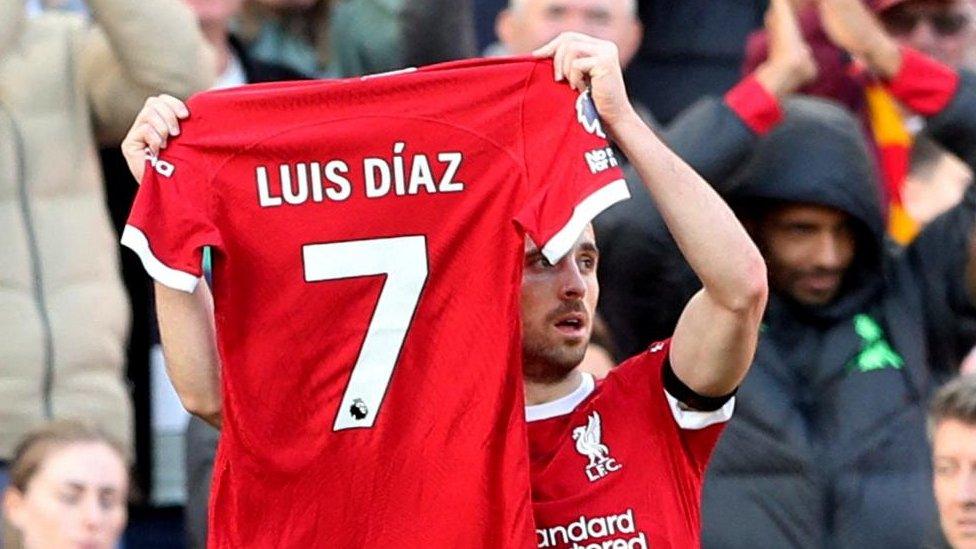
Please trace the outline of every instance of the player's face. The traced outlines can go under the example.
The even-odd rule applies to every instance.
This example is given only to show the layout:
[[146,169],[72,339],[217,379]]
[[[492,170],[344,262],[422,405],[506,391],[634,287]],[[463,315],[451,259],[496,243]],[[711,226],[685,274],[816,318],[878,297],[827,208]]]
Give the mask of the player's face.
[[621,53],[621,62],[626,65],[632,55],[640,38],[640,26],[628,0],[522,0],[503,12],[498,21],[497,31],[507,50],[513,54],[527,54],[545,44],[564,31],[575,31],[616,43]]
[[967,424],[955,419],[946,419],[940,423],[933,434],[933,464],[934,468],[933,485],[943,531],[950,545],[956,549],[976,549],[976,426]]
[[531,240],[526,237],[521,303],[524,372],[527,378],[537,381],[559,381],[583,360],[592,331],[593,319],[599,291],[596,275],[598,255],[592,228],[588,227],[576,242],[570,252],[555,264],[549,263]]
[[836,209],[817,205],[796,205],[792,204],[779,207],[768,213],[761,222],[758,231],[758,240],[768,267],[771,287],[776,291],[784,293],[802,304],[815,306],[829,304],[839,293],[844,276],[854,257],[855,245],[855,235],[850,216]]
[[55,450],[42,462],[38,472],[31,478],[24,494],[12,489],[5,497],[5,509],[13,524],[22,534],[27,548],[53,547],[79,549],[111,549],[116,546],[124,528],[127,514],[126,499],[128,484],[125,464],[113,449],[102,443],[76,443]]
[[884,11],[881,15],[881,19],[889,33],[900,43],[922,51],[951,66],[960,67],[966,59],[969,49],[974,46],[973,7],[965,0],[909,0]]

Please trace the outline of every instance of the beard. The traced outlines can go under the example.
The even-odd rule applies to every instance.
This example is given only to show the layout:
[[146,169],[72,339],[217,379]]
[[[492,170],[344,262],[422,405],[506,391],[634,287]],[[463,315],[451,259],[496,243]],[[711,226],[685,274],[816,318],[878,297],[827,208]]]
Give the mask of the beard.
[[[560,303],[558,307],[548,312],[540,322],[522,326],[522,350],[523,376],[528,381],[544,384],[556,383],[564,379],[583,361],[592,333],[592,315],[582,300],[571,300]],[[579,313],[585,316],[590,327],[582,341],[567,341],[563,336],[553,333],[552,327],[560,318],[573,313]]]
[[[788,291],[786,292],[795,302],[808,307],[819,307],[829,305],[840,295],[844,282],[845,271],[841,269],[814,268],[806,270],[789,270],[781,277],[784,281],[781,285]],[[837,278],[837,284],[833,287],[815,290],[803,287],[802,283],[808,277],[815,276],[832,276]]]
[[523,374],[527,380],[538,383],[554,383],[566,378],[582,361],[586,351],[587,345],[570,346],[564,345],[540,344],[536,345],[526,339],[523,343]]

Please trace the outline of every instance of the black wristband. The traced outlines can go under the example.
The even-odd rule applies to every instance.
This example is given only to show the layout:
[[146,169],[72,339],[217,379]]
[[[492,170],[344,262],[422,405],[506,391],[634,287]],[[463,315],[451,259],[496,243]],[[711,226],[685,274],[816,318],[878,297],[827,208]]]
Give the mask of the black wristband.
[[704,396],[697,393],[680,380],[673,370],[668,360],[664,363],[663,376],[663,382],[665,390],[672,396],[680,402],[691,409],[698,411],[709,412],[717,410],[721,408],[734,396],[738,389],[734,390],[730,393],[726,395],[715,397]]

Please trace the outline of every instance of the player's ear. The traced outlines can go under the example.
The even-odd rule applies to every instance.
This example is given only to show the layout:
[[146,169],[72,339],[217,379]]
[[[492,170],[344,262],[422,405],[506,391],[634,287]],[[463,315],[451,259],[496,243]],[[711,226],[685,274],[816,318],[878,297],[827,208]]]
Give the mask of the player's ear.
[[507,47],[511,45],[514,41],[515,36],[514,21],[514,15],[511,7],[506,7],[500,11],[496,17],[495,24],[495,31],[501,42]]

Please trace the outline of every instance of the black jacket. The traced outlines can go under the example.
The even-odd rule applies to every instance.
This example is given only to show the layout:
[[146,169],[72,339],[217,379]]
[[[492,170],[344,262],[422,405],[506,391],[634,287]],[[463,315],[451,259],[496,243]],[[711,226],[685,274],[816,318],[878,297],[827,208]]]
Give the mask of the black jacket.
[[763,25],[763,17],[768,4],[768,0],[640,0],[640,17],[645,29],[643,43],[627,71],[626,77],[632,97],[651,108],[656,119],[669,123],[698,99],[707,95],[721,95],[741,79],[744,54],[743,47],[749,34]]
[[[937,522],[931,491],[931,464],[925,436],[925,404],[941,373],[949,370],[958,351],[953,349],[962,320],[975,314],[963,284],[967,239],[972,230],[976,196],[971,190],[961,204],[929,226],[905,252],[887,247],[870,156],[858,123],[837,107],[811,100],[790,104],[787,120],[762,141],[729,200],[754,212],[770,200],[815,203],[841,209],[857,220],[857,256],[845,279],[841,297],[829,305],[812,309],[772,292],[756,357],[738,396],[736,412],[712,458],[703,496],[703,547],[920,548]],[[974,108],[957,101],[942,116],[945,121]],[[939,119],[931,127],[938,136]]]
[[[684,306],[701,285],[679,252],[664,222],[643,185],[631,167],[624,167],[632,199],[616,204],[595,219],[594,226],[601,255],[598,277],[601,289],[599,312],[610,328],[618,362],[643,351],[648,343],[669,337]],[[745,162],[758,139],[722,98],[704,98],[686,110],[660,134],[668,145],[721,193],[729,189],[730,175]]]
[[[669,138],[673,147],[710,180],[726,183],[718,189],[735,205],[754,211],[773,200],[819,203],[841,209],[857,220],[858,254],[840,299],[826,307],[808,310],[772,292],[755,361],[737,397],[736,412],[713,456],[703,495],[703,546],[707,548],[800,547],[922,547],[937,524],[931,492],[930,459],[924,431],[925,403],[934,386],[951,371],[975,340],[962,327],[976,315],[964,284],[967,242],[975,221],[976,191],[970,190],[962,203],[932,223],[907,250],[896,250],[887,243],[867,148],[857,123],[838,108],[815,100],[798,100],[787,106],[788,120],[760,142],[733,119],[730,111],[716,102],[703,103],[699,126],[685,126],[685,140]],[[633,335],[627,352],[669,332],[686,299],[700,286],[678,255],[657,216],[640,195],[609,213],[600,232],[603,312],[617,334],[621,317],[631,315],[622,333]],[[947,109],[929,120],[927,132],[973,167],[976,163],[976,80],[964,74],[960,87]],[[723,177],[719,168],[741,157],[742,146],[756,152],[736,178]],[[636,334],[649,328],[658,332],[641,342]]]

